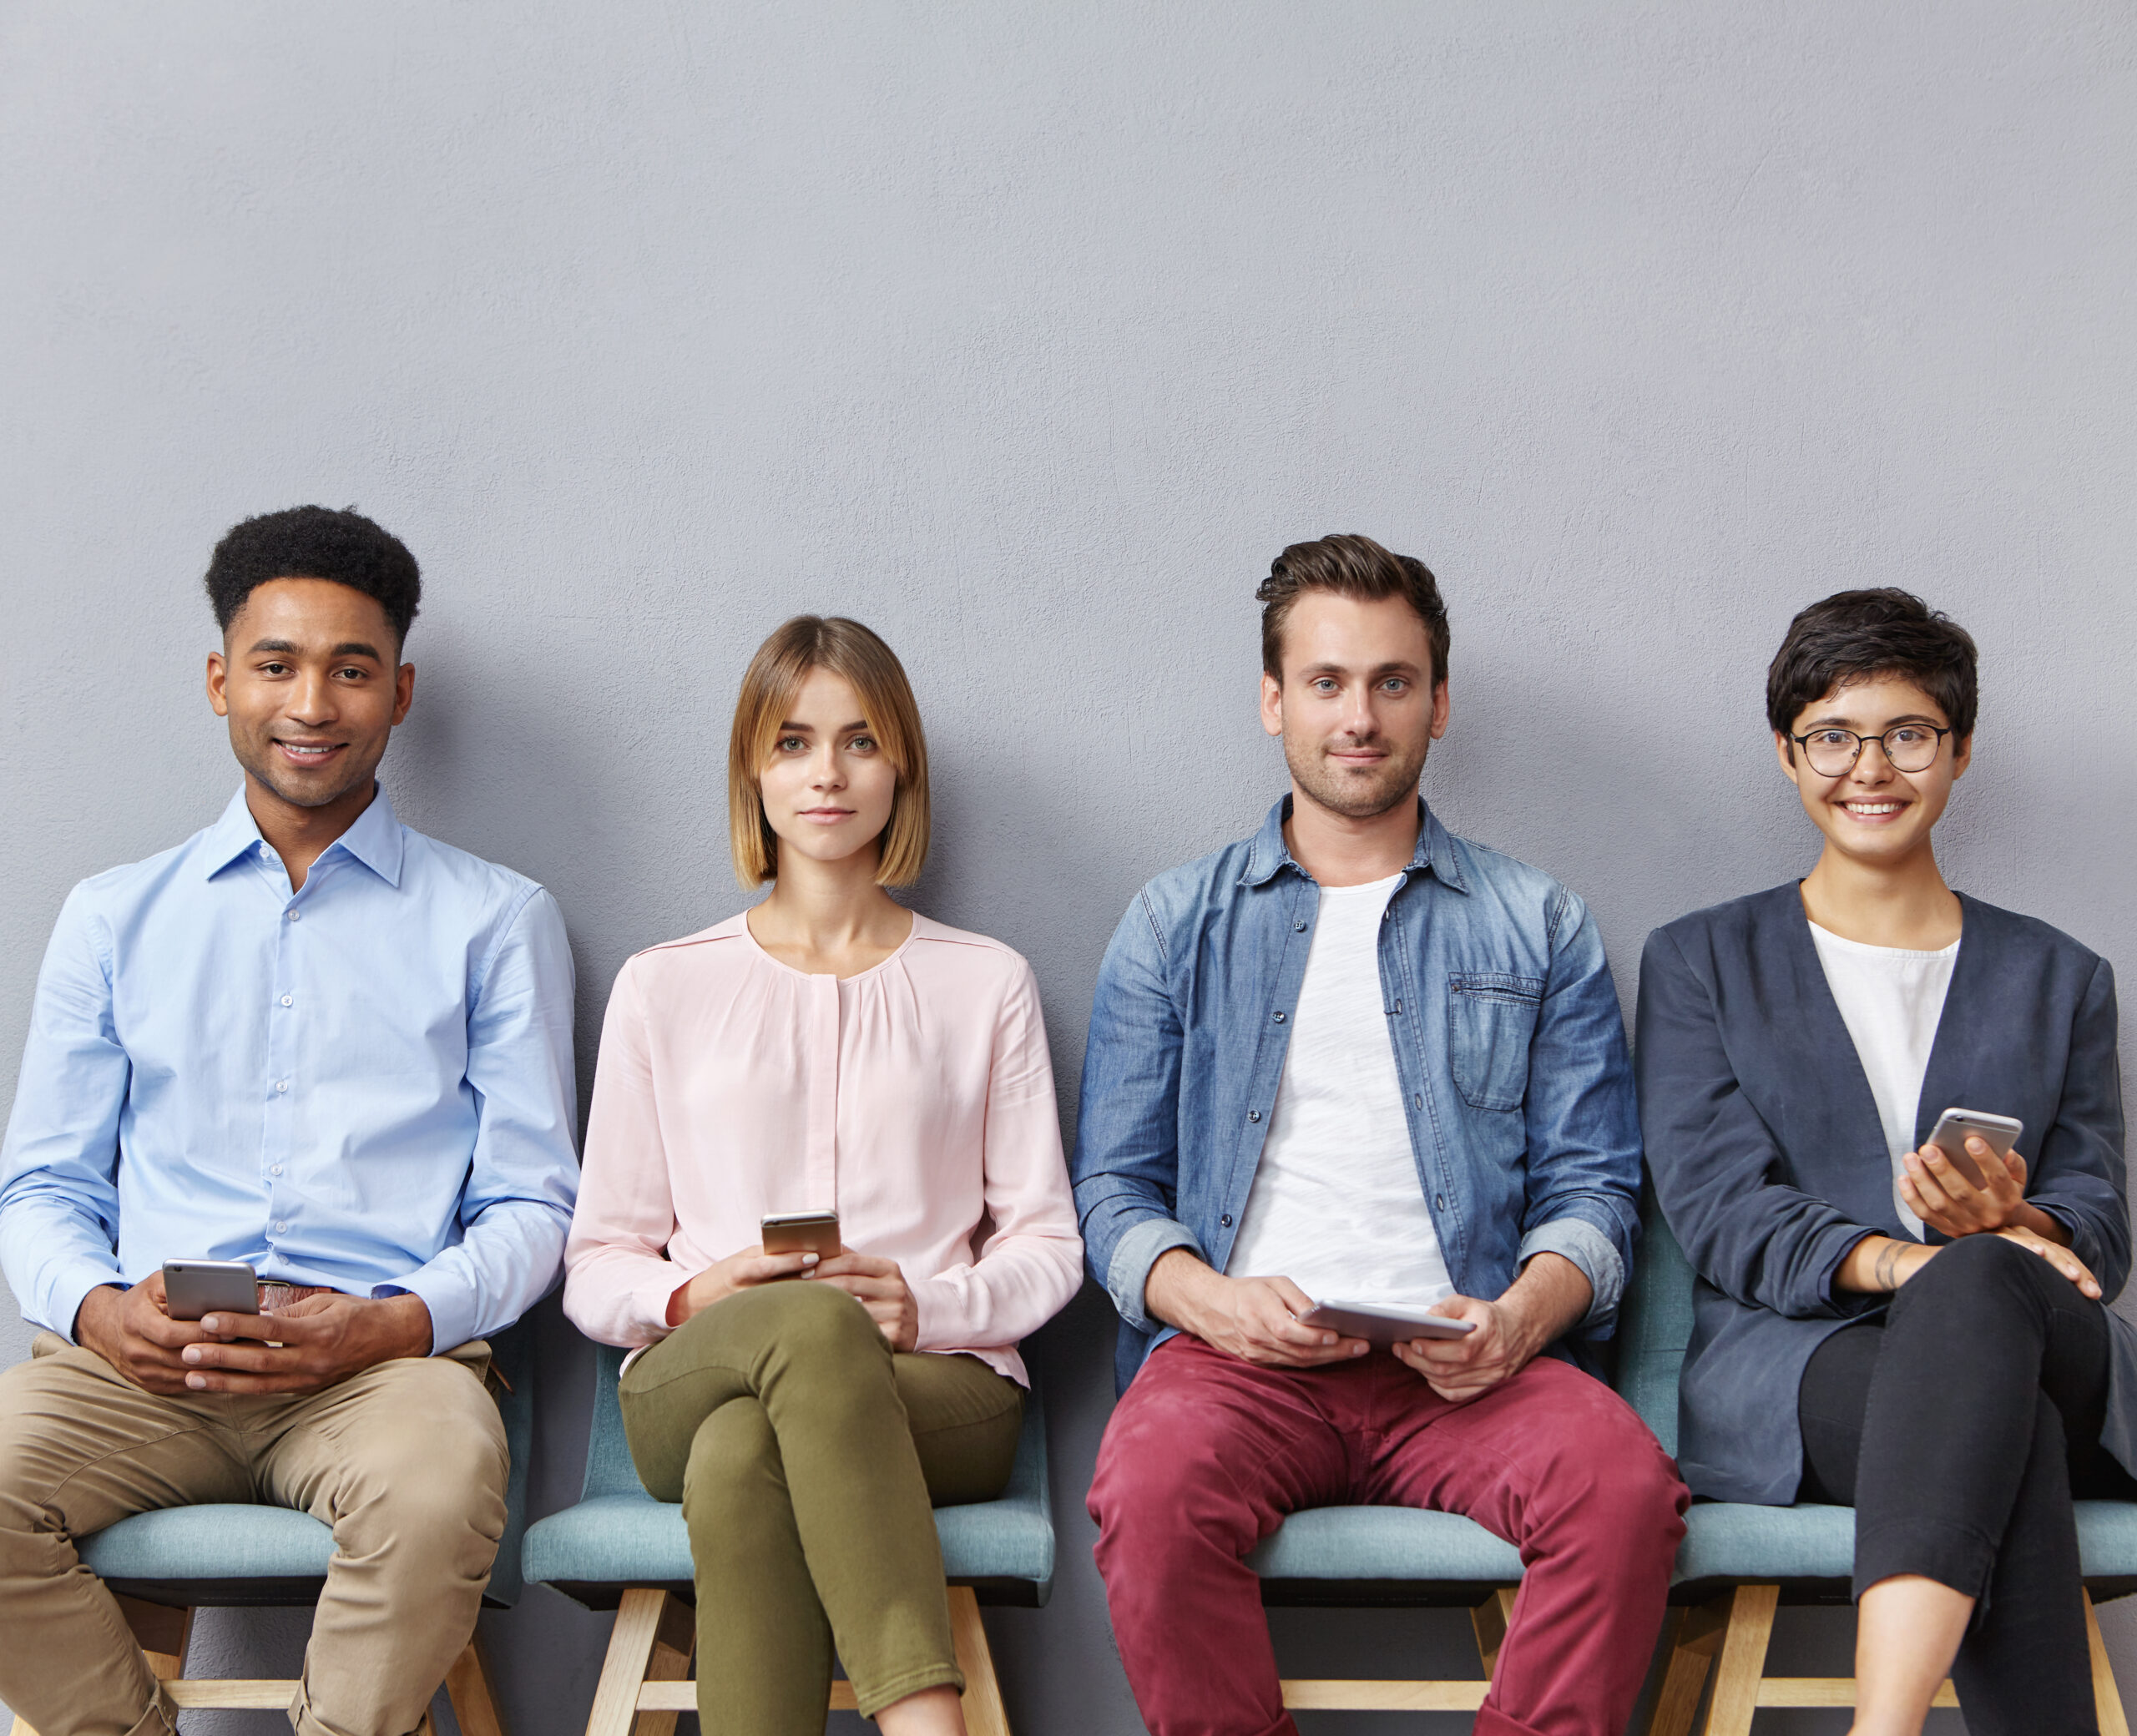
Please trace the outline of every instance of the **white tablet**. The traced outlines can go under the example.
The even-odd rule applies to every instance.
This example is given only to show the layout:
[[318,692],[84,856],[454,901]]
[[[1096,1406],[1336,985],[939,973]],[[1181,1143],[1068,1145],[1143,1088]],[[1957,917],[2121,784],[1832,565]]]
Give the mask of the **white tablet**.
[[1450,1340],[1464,1337],[1475,1330],[1475,1322],[1387,1308],[1377,1305],[1321,1299],[1301,1320],[1301,1324],[1315,1329],[1333,1330],[1344,1336],[1365,1339],[1376,1345],[1389,1345],[1425,1338]]

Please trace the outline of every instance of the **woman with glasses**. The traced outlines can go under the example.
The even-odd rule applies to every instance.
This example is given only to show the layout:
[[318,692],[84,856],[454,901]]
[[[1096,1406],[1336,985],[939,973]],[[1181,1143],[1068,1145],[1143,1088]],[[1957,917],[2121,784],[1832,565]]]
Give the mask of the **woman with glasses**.
[[[2096,1730],[2073,1496],[2137,1495],[2137,1336],[2106,1309],[2130,1269],[2112,971],[2105,961],[2049,925],[1953,892],[1939,873],[1931,835],[1968,762],[1976,709],[1975,647],[1966,632],[1903,591],[1879,588],[1835,594],[1797,615],[1768,674],[1767,713],[1781,766],[1824,845],[1808,876],[1679,919],[1649,937],[1640,976],[1637,1060],[1646,1149],[1660,1204],[1700,1279],[1680,1390],[1680,1469],[1696,1496],[1745,1503],[1838,1502],[1856,1507],[1857,1715],[1862,1735],[1917,1732],[1948,1670],[1974,1735]],[[1963,1143],[1977,1183],[1928,1138],[1948,1108],[2018,1118],[2024,1128],[2007,1162],[1978,1136]]]
[[[917,878],[929,844],[928,782],[922,722],[898,659],[860,623],[805,615],[786,622],[760,648],[744,677],[729,744],[729,814],[737,876],[772,891],[751,909],[629,960],[616,981],[602,1039],[563,1299],[568,1317],[597,1340],[637,1348],[620,1378],[619,1404],[634,1463],[654,1496],[681,1504],[691,1541],[698,1620],[697,1705],[705,1735],[821,1736],[835,1650],[867,1716],[888,1736],[962,1736],[958,1671],[931,1505],[996,1498],[1012,1471],[1026,1381],[1017,1346],[1074,1294],[1082,1262],[1039,1002],[1030,967],[1004,945],[915,915],[886,893]],[[804,1230],[765,1221],[816,1213],[812,1249],[771,1247]]]

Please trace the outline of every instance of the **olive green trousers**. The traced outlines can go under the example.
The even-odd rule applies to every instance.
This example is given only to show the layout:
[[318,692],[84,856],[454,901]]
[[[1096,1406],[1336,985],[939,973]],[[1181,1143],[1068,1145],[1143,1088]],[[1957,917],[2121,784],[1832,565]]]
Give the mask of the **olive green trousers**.
[[956,1663],[932,1506],[993,1499],[1008,1482],[1020,1428],[1023,1390],[971,1355],[894,1354],[861,1305],[834,1286],[798,1279],[747,1289],[709,1308],[632,1363],[620,1380],[620,1406],[636,1469],[655,1498],[681,1502],[691,1542],[697,1602],[699,1709],[704,1736],[822,1736],[835,1647],[866,1717],[927,1687],[965,1685]]

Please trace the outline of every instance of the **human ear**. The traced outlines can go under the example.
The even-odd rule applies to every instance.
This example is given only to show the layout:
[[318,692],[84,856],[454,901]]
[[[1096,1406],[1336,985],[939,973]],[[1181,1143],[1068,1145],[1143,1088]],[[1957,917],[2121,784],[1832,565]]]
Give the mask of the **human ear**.
[[1277,679],[1265,671],[1261,678],[1260,699],[1260,716],[1265,732],[1272,737],[1281,736],[1283,728],[1281,683]]
[[1451,713],[1451,700],[1447,682],[1442,679],[1435,687],[1432,696],[1432,719],[1429,739],[1437,740],[1442,738],[1447,726]]
[[1773,732],[1777,759],[1783,775],[1800,789],[1801,782],[1800,770],[1793,760],[1793,743],[1785,733],[1777,730]]
[[1953,777],[1955,780],[1964,774],[1970,765],[1971,755],[1971,735],[1964,738],[1954,738]]
[[226,659],[222,652],[211,652],[206,659],[205,685],[208,699],[215,714],[220,717],[228,717],[229,710],[225,689],[227,672]]
[[415,670],[412,664],[404,663],[397,668],[395,699],[390,727],[398,727],[404,720],[412,703]]

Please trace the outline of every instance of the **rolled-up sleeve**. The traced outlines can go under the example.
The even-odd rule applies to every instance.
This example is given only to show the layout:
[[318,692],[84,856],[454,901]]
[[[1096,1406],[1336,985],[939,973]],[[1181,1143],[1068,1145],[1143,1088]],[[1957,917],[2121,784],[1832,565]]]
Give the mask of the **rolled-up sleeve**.
[[77,886],[63,905],[41,967],[14,1103],[0,1155],[0,1265],[27,1320],[71,1339],[80,1305],[93,1288],[124,1283],[115,1251],[119,1213],[116,1178],[120,1122],[130,1082],[130,1062],[114,1032],[109,946],[86,887]]
[[1589,1279],[1594,1294],[1579,1326],[1594,1336],[1605,1335],[1614,1320],[1637,1234],[1641,1148],[1638,1104],[1622,1017],[1599,932],[1581,900],[1560,888],[1550,970],[1530,1049],[1525,1111],[1529,1168],[1518,1261],[1549,1251],[1571,1260]]
[[1201,1251],[1194,1233],[1175,1216],[1179,1180],[1178,1106],[1183,1047],[1183,1025],[1164,979],[1164,959],[1156,916],[1145,893],[1133,901],[1109,946],[1097,983],[1083,1069],[1078,1136],[1071,1168],[1088,1264],[1129,1326],[1148,1331],[1157,1325],[1144,1311],[1144,1291],[1149,1270],[1159,1257],[1175,1246]]
[[505,929],[480,976],[468,1019],[467,1079],[478,1102],[478,1123],[460,1212],[461,1239],[414,1271],[373,1294],[414,1293],[432,1314],[434,1354],[502,1330],[519,1317],[557,1281],[577,1190],[576,1089],[573,1057],[573,968],[561,911],[549,894],[537,888]]

